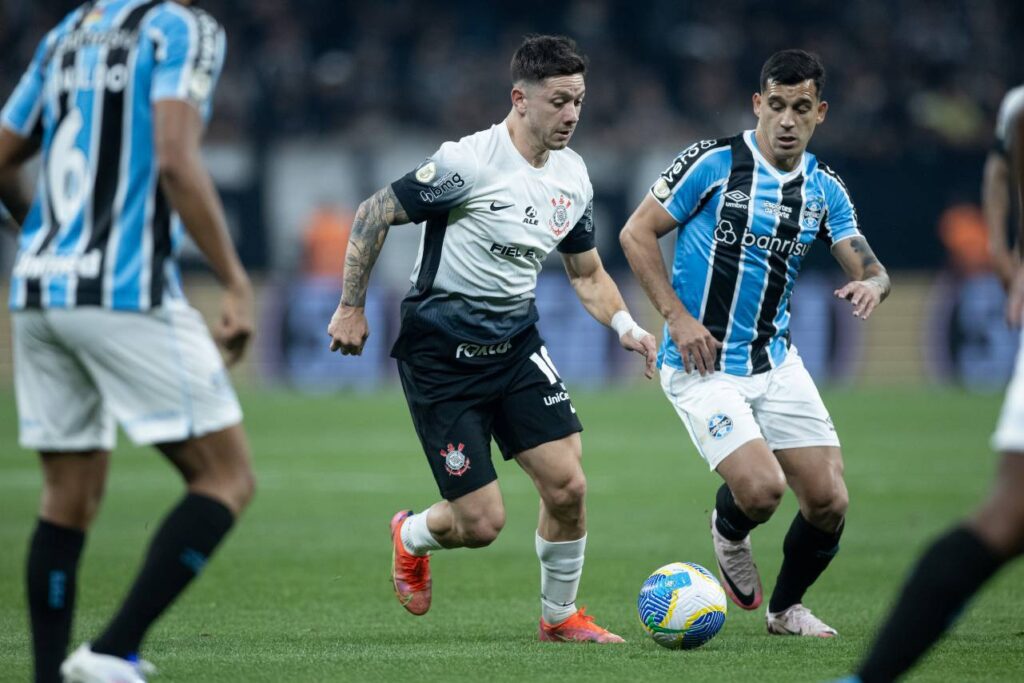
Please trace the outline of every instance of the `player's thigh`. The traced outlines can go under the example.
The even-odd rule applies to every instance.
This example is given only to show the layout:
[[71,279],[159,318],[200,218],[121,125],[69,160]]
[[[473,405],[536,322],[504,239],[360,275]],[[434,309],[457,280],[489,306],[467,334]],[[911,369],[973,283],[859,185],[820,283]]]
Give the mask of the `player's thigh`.
[[495,481],[497,474],[491,459],[490,445],[494,406],[487,399],[473,376],[448,373],[440,369],[421,368],[399,361],[399,375],[414,427],[441,495],[448,501],[455,501]]
[[[998,452],[1009,453],[1024,453],[1024,343],[1022,343],[1018,354],[1013,377],[1007,389],[996,429],[991,439],[992,448]],[[1024,340],[1024,331],[1021,338]]]
[[222,430],[241,422],[241,410],[220,355],[200,314],[187,305],[176,304],[145,312],[122,312],[96,308],[84,308],[54,312],[53,323],[65,344],[75,347],[79,358],[101,391],[105,403],[132,440],[139,444],[172,443]]
[[838,523],[845,515],[848,504],[848,494],[843,475],[844,465],[840,448],[836,446],[813,446],[776,450],[775,454],[785,474],[787,481],[797,497],[802,512],[807,519],[824,523]]
[[791,347],[784,363],[766,373],[767,384],[764,391],[751,405],[769,447],[774,451],[811,447],[839,447],[840,443],[831,418],[811,377],[804,366],[795,347]]
[[[520,454],[551,444],[545,451],[565,460],[564,467],[579,467],[579,449],[568,446],[579,443],[578,433],[582,431],[582,426],[569,394],[546,347],[540,343],[536,349],[507,370],[502,381],[501,397],[496,407],[492,428],[493,434],[505,459],[519,458]],[[566,439],[575,435],[576,439]]]
[[[749,402],[749,397],[756,393],[761,380],[757,377],[732,377],[720,372],[702,376],[695,372],[689,373],[664,365],[661,370],[661,385],[666,396],[678,414],[698,452],[712,470],[723,472],[720,465],[747,444],[753,442],[765,442]],[[758,473],[774,463],[774,459],[763,457],[768,448],[754,445],[742,451],[760,453],[762,457],[749,456],[756,459]],[[725,472],[742,471],[742,467],[726,467]],[[742,455],[740,459],[745,462],[748,458]]]
[[255,479],[252,469],[250,451],[244,428],[240,424],[181,441],[157,444],[158,448],[178,470],[189,485],[191,491],[212,497],[223,502],[237,515],[247,506],[255,491]]
[[515,459],[519,465],[530,477],[545,503],[550,506],[556,507],[575,506],[581,504],[586,491],[586,481],[582,466],[582,443],[579,433],[573,433],[565,437],[544,443],[516,454]]
[[495,535],[505,526],[505,509],[498,481],[494,480],[482,486],[456,498],[448,500],[455,528],[463,535],[482,537],[489,537]]
[[19,442],[22,447],[42,451],[65,452],[82,452],[113,449],[116,435],[114,420],[93,378],[78,357],[78,349],[62,342],[50,321],[50,313],[45,311],[22,311],[12,314],[12,338],[16,400],[19,418]]

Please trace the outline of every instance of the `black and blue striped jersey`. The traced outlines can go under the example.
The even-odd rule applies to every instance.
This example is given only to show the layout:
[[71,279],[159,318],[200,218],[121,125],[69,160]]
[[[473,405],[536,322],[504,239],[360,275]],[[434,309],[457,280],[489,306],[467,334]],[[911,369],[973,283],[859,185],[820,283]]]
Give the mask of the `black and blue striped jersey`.
[[11,309],[98,306],[121,310],[146,310],[183,297],[175,256],[184,230],[159,186],[152,103],[172,98],[191,102],[208,120],[210,101],[225,55],[225,36],[219,24],[206,12],[167,0],[97,0],[78,7],[43,38],[27,70],[0,115],[0,124],[23,136],[40,136],[42,161],[33,204],[24,223],[11,282]]
[[[856,212],[843,181],[808,152],[793,171],[783,172],[772,166],[759,152],[752,130],[733,137],[699,142],[684,150],[652,186],[650,192],[680,226],[671,275],[673,288],[691,315],[700,321],[723,346],[716,368],[734,376],[762,373],[781,363],[789,346],[789,299],[804,257],[817,237],[830,245],[860,234]],[[666,327],[658,362],[682,370],[684,363]]]

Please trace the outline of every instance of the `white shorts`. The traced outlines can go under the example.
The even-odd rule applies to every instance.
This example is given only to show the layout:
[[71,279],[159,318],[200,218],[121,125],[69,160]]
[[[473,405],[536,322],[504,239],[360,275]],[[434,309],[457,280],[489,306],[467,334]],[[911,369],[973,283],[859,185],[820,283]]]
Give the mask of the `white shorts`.
[[1024,331],[1022,331],[1022,343],[1018,351],[1014,373],[1007,390],[996,430],[991,439],[991,445],[994,450],[1001,452],[1024,452]]
[[136,444],[154,444],[180,441],[233,426],[242,420],[241,410],[218,351],[200,314],[185,303],[142,312],[123,312],[100,308],[57,309],[16,311],[12,314],[15,382],[19,420],[19,442],[23,448],[48,451],[112,450],[116,441],[116,420]]
[[664,365],[661,370],[661,381],[663,389],[679,415],[699,452],[713,471],[731,453],[749,441],[763,438],[772,450],[817,446],[839,446],[839,440],[827,410],[795,347],[791,347],[782,365],[763,373],[751,376],[730,375],[719,371],[703,377],[696,371],[689,373]]

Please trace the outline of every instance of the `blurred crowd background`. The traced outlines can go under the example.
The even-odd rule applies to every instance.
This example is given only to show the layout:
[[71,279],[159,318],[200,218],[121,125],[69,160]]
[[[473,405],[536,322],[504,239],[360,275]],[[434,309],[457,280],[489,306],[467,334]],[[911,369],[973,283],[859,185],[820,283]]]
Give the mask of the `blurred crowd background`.
[[[322,311],[310,312],[308,339],[286,319],[297,287],[313,286],[333,309],[350,217],[361,199],[410,169],[446,139],[455,139],[503,119],[509,108],[508,58],[527,33],[565,33],[574,37],[590,58],[586,104],[572,145],[586,159],[595,187],[601,254],[617,277],[628,278],[615,234],[659,171],[693,140],[728,135],[755,125],[750,103],[764,58],[779,48],[801,47],[819,52],[828,67],[829,116],[810,148],[844,177],[858,206],[864,231],[905,297],[885,319],[906,329],[894,340],[877,331],[842,333],[841,312],[827,300],[802,315],[809,330],[824,330],[821,374],[842,378],[876,375],[880,378],[964,377],[955,367],[968,347],[991,363],[972,373],[993,386],[1003,381],[1016,336],[1000,326],[1001,293],[985,268],[982,218],[977,208],[983,161],[992,144],[996,110],[1005,90],[1024,81],[1024,4],[1018,0],[803,0],[629,1],[601,0],[482,2],[423,0],[203,0],[200,4],[226,26],[229,48],[207,140],[207,157],[228,207],[234,235],[246,264],[268,282],[269,327],[262,364],[270,375],[287,366],[286,349],[296,335],[313,349],[322,333]],[[77,3],[67,0],[0,0],[0,95],[6,99],[43,34]],[[394,230],[375,277],[384,320],[402,292],[418,246],[417,230]],[[837,277],[826,250],[819,247],[811,260],[826,295]],[[981,300],[986,324],[955,322]],[[988,282],[961,302],[964,281]],[[964,250],[981,253],[964,273]],[[305,291],[297,300],[308,307],[315,296]]]

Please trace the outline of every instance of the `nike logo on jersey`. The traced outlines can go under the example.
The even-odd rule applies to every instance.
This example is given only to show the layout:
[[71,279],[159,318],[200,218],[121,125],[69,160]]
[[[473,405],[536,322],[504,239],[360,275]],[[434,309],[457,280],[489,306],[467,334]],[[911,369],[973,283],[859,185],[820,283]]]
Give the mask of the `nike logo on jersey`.
[[499,211],[514,206],[514,204],[499,204],[494,201],[492,201],[489,208],[493,212]]

